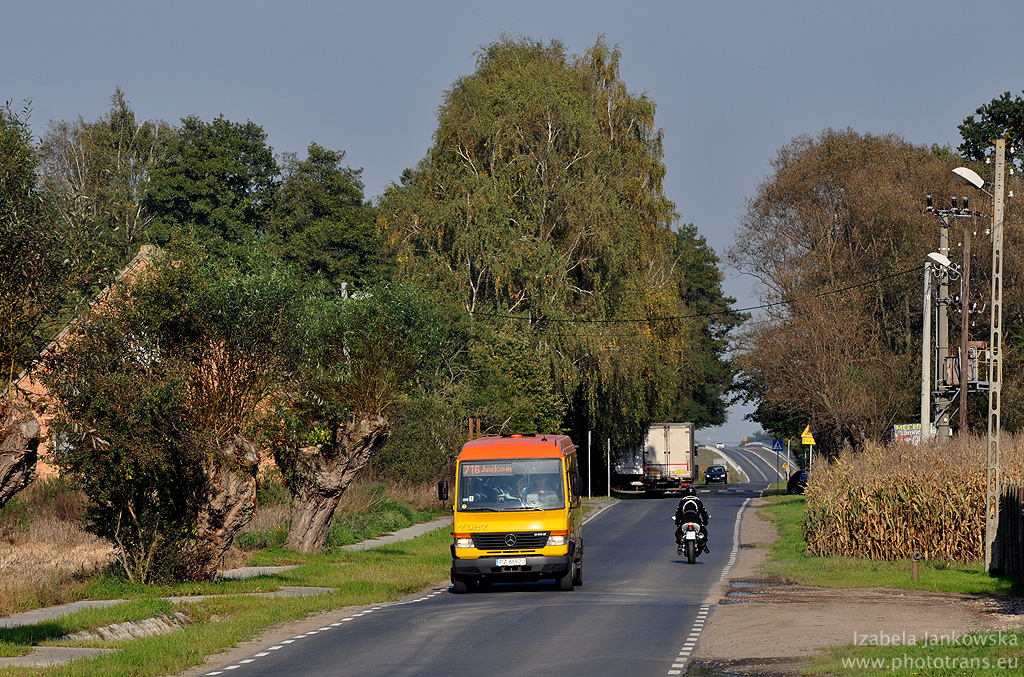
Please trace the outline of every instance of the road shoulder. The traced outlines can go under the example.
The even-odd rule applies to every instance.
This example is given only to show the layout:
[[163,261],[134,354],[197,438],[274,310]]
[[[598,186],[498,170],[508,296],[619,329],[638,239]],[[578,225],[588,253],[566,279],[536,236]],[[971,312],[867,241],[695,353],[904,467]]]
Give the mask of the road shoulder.
[[691,668],[703,668],[738,675],[788,675],[801,673],[801,659],[828,647],[852,644],[861,636],[922,637],[926,634],[963,634],[1019,624],[1020,616],[1005,616],[995,612],[1002,606],[992,598],[882,589],[858,589],[842,590],[791,585],[759,575],[759,569],[767,557],[768,547],[777,537],[775,525],[756,514],[764,499],[754,499],[744,513],[741,524],[739,557],[728,577],[717,585],[708,600],[714,609],[693,656]]

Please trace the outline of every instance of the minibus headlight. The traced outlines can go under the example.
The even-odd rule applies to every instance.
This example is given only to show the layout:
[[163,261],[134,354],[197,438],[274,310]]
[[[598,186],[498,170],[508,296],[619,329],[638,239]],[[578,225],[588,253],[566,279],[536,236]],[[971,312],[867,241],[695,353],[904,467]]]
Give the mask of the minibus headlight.
[[564,531],[554,531],[549,534],[546,546],[562,546],[566,545],[568,532]]
[[473,547],[473,541],[470,534],[455,533],[454,536],[454,544],[456,548],[469,548]]

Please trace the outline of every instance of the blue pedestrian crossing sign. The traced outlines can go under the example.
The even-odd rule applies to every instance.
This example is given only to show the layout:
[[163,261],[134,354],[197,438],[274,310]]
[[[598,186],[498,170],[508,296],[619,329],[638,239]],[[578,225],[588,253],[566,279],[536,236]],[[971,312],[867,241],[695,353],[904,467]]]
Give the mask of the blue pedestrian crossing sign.
[[777,452],[783,452],[783,447],[782,440],[774,439],[772,445],[772,451]]

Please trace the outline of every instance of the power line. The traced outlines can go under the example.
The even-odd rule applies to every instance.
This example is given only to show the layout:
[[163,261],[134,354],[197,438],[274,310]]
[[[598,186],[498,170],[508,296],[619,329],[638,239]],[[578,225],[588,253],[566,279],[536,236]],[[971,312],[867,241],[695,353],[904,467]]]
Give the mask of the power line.
[[685,315],[652,317],[640,319],[578,319],[534,318],[530,316],[516,316],[494,313],[487,313],[475,311],[470,311],[469,315],[514,320],[526,320],[531,322],[546,323],[607,324],[621,324],[654,322],[704,318],[711,318],[724,315],[766,309],[782,305],[787,305],[807,300],[817,299],[890,280],[899,277],[921,270],[922,265],[893,274],[841,288],[804,297],[789,299],[750,307],[705,313],[696,313]]

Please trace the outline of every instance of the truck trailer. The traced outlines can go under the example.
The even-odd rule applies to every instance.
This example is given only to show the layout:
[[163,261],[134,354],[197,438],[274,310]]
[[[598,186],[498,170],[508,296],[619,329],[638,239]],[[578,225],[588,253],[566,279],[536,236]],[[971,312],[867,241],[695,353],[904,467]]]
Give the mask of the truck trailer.
[[695,463],[694,424],[688,423],[658,423],[650,425],[646,434],[643,446],[643,484],[645,491],[655,493],[680,489],[697,481],[699,470]]

